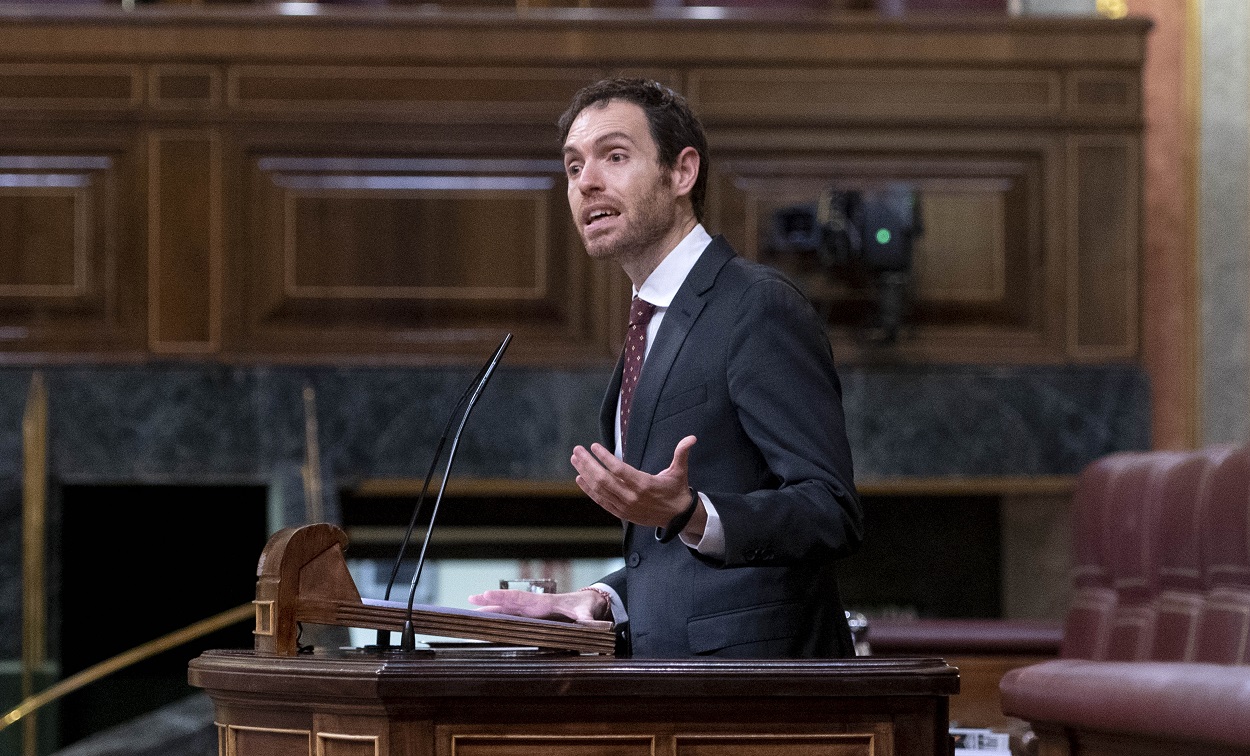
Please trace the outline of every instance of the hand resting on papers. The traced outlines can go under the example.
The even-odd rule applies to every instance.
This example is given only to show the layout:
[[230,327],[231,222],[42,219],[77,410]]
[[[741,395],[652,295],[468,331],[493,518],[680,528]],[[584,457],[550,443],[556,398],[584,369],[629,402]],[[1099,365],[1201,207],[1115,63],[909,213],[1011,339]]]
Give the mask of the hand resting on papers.
[[597,591],[578,591],[567,593],[538,593],[516,590],[493,589],[469,597],[468,601],[478,607],[480,611],[490,612],[541,619],[570,621],[597,627],[611,627],[613,623],[602,618],[611,616],[611,611],[606,600]]

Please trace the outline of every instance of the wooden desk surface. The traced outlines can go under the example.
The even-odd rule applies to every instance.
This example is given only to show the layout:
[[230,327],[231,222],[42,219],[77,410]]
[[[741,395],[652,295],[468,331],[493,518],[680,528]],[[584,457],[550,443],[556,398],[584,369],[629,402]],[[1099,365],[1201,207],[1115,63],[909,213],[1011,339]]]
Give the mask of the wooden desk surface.
[[953,695],[959,691],[958,670],[938,658],[886,657],[798,660],[665,659],[624,659],[560,654],[502,657],[466,650],[451,658],[347,650],[292,657],[259,655],[249,650],[211,650],[189,663],[190,684],[209,689],[224,688],[257,693],[275,693],[305,688],[315,680],[335,679],[335,690],[343,696],[426,697],[494,697],[506,690],[532,697],[622,696],[811,697],[917,696]]

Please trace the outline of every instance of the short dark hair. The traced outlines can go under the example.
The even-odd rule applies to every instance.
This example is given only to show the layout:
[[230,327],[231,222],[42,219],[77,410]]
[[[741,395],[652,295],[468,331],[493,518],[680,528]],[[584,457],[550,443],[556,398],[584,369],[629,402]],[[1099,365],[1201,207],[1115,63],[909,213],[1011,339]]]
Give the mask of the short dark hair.
[[641,107],[647,118],[651,135],[658,149],[658,160],[664,168],[673,168],[681,151],[687,147],[695,148],[700,159],[698,174],[690,195],[693,210],[697,220],[702,222],[709,164],[708,148],[702,124],[693,112],[684,97],[665,85],[653,80],[620,77],[602,80],[583,88],[575,94],[570,105],[557,122],[561,146],[565,142],[573,122],[582,111],[591,106],[602,106],[613,100],[629,102]]

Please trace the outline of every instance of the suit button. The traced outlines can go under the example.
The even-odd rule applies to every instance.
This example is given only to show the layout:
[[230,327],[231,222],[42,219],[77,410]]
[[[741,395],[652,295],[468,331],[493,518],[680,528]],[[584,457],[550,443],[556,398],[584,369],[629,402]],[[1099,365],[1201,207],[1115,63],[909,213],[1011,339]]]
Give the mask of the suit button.
[[637,567],[641,561],[641,557],[639,553],[633,552],[629,554],[627,559],[627,563],[629,567]]

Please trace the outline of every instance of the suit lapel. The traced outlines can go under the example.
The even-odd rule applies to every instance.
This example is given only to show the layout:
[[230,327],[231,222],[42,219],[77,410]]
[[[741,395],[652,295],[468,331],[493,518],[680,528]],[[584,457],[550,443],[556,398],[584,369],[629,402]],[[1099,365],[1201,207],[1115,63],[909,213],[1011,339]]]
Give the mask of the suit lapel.
[[[683,343],[706,304],[708,294],[719,271],[734,254],[732,248],[718,235],[704,251],[682,285],[665,313],[635,390],[629,425],[625,462],[640,469],[660,394]],[[619,370],[614,384],[619,393]]]

